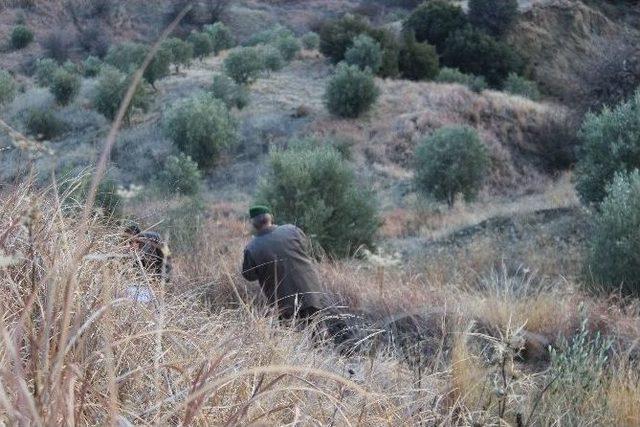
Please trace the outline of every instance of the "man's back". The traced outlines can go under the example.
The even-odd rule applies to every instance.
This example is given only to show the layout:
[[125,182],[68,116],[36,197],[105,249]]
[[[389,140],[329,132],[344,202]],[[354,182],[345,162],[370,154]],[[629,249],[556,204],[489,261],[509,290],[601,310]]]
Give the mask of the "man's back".
[[248,280],[258,280],[265,295],[271,304],[276,305],[284,317],[291,317],[296,309],[303,310],[315,309],[319,310],[324,307],[321,296],[322,289],[312,262],[308,254],[308,242],[306,236],[296,227],[292,225],[284,225],[279,227],[273,226],[264,230],[254,237],[246,248],[243,266],[243,275]]

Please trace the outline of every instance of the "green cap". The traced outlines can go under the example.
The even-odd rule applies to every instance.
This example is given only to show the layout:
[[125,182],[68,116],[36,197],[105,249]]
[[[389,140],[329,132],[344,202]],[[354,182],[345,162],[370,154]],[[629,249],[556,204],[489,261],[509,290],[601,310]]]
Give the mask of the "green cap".
[[252,206],[249,210],[249,215],[251,219],[252,219],[260,215],[266,214],[270,214],[271,212],[269,208],[265,206],[261,205],[255,205],[257,206]]

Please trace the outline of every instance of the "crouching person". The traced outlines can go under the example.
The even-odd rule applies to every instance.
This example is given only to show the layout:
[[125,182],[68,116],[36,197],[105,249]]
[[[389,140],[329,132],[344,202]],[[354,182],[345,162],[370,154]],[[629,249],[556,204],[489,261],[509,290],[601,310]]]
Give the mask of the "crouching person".
[[135,258],[136,268],[141,264],[144,269],[146,274],[151,278],[169,280],[171,271],[171,265],[170,252],[166,243],[162,239],[159,233],[150,231],[142,231],[137,224],[132,224],[125,228],[125,236],[129,244],[130,249]]

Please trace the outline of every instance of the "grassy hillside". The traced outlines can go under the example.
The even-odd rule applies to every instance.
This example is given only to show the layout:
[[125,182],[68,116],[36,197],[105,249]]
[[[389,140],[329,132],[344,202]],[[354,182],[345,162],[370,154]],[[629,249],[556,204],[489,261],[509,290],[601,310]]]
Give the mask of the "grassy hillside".
[[[418,81],[395,77],[370,76],[379,94],[372,108],[356,118],[340,118],[327,109],[326,89],[340,69],[316,47],[304,47],[274,70],[261,69],[254,81],[229,87],[243,102],[215,105],[233,129],[234,141],[208,157],[206,167],[185,159],[187,133],[176,139],[170,129],[176,108],[192,97],[212,97],[214,78],[229,74],[229,58],[243,48],[210,52],[177,68],[174,64],[152,85],[141,83],[148,102],[135,107],[117,134],[112,151],[103,151],[114,121],[100,112],[96,95],[104,84],[109,55],[98,55],[101,71],[91,74],[85,61],[91,50],[133,41],[150,46],[185,2],[15,1],[0,10],[0,72],[0,189],[0,424],[233,425],[637,425],[640,421],[638,350],[640,311],[637,295],[623,292],[621,282],[607,286],[592,277],[588,258],[602,222],[610,218],[576,189],[578,146],[597,131],[579,133],[586,111],[620,103],[640,79],[634,68],[637,32],[614,4],[599,9],[585,2],[551,1],[521,2],[518,22],[499,41],[521,53],[527,65],[499,87],[474,87],[466,74],[455,83],[434,77]],[[349,345],[336,346],[318,318],[312,327],[281,321],[266,305],[258,285],[244,281],[240,273],[243,250],[252,235],[245,211],[271,177],[273,154],[328,146],[337,153],[342,165],[353,173],[356,194],[370,194],[381,220],[372,247],[359,247],[341,259],[319,254],[316,264],[324,292],[356,336]],[[408,48],[399,30],[414,6],[411,1],[264,1],[198,2],[197,13],[187,15],[172,34],[195,46],[192,34],[219,18],[240,44],[279,24],[291,29],[295,40],[348,12],[366,16],[373,29],[388,28],[402,56]],[[488,169],[475,198],[457,195],[451,204],[423,191],[415,179],[419,148],[440,130],[460,125],[473,130],[488,158]],[[130,220],[162,233],[171,248],[173,271],[169,282],[150,278],[123,241],[122,224]],[[79,82],[77,95],[64,106],[47,78],[70,75]],[[633,112],[611,121],[632,125],[617,134],[619,145],[604,152],[607,159],[634,143]],[[105,152],[108,166],[95,205],[86,198],[99,156]],[[12,45],[11,34],[19,24],[33,31],[34,40],[22,49]],[[623,64],[596,47],[612,40],[632,56]],[[57,45],[65,57],[49,71],[38,73],[38,60],[51,56]],[[635,248],[634,230],[611,248]],[[613,90],[600,90],[599,82],[616,75]],[[636,219],[634,212],[619,220],[614,232]],[[281,39],[257,44],[262,56]],[[187,127],[195,132],[210,117],[202,116]],[[131,292],[150,292],[150,302],[139,301]],[[125,87],[139,63],[121,74]],[[202,139],[224,133],[207,127]],[[445,166],[468,167],[456,158]],[[187,191],[180,187],[185,180],[196,183]],[[289,182],[286,191],[295,193],[297,182]],[[226,3],[215,18],[213,5]]]

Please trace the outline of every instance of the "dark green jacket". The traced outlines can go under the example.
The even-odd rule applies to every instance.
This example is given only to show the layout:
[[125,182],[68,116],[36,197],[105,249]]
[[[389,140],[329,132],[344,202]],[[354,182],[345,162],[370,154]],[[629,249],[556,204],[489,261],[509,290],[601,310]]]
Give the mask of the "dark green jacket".
[[274,227],[263,231],[254,237],[245,249],[242,273],[245,278],[250,281],[258,281],[266,297],[271,305],[276,307],[282,317],[288,318],[294,315],[297,310],[301,311],[314,308],[320,310],[326,307],[322,294],[323,290],[308,253],[308,239],[300,229],[292,225],[272,226]]

